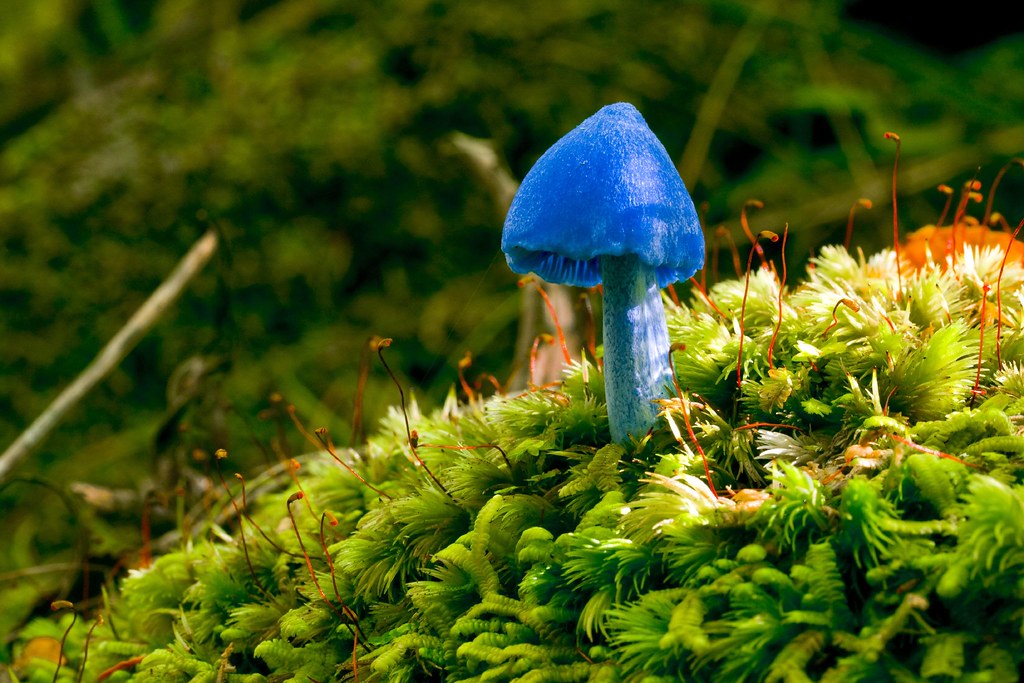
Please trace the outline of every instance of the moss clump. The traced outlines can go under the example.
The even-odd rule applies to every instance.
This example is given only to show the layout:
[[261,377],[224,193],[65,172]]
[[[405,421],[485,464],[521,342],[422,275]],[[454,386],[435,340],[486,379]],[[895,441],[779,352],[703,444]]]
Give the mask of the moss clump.
[[[1024,435],[1024,269],[995,250],[967,251],[949,268],[904,269],[900,291],[893,252],[857,257],[830,246],[813,259],[804,283],[786,289],[768,268],[743,281],[723,281],[685,307],[668,306],[679,394],[663,402],[659,429],[628,448],[609,444],[600,370],[588,363],[574,365],[559,386],[421,414],[412,409],[413,436],[396,410],[362,451],[341,454],[379,493],[320,454],[307,456],[298,478],[306,493],[300,498],[283,474],[279,491],[265,494],[231,534],[215,525],[124,581],[93,638],[84,670],[87,681],[126,660],[110,681],[560,681],[871,681],[912,680],[1017,681],[1024,659],[1020,645],[1024,623]],[[24,680],[50,680],[54,664],[38,660],[24,667]],[[66,650],[73,659],[82,649],[87,621],[72,629]]]

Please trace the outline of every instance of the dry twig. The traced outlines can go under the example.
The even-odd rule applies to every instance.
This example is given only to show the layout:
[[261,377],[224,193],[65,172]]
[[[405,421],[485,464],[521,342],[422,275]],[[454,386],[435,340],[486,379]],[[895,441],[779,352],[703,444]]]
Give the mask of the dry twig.
[[212,230],[205,233],[192,247],[172,272],[150,296],[83,371],[0,456],[0,482],[26,456],[44,440],[69,410],[112,371],[142,339],[160,317],[180,295],[189,281],[206,265],[217,248],[218,240],[216,233]]

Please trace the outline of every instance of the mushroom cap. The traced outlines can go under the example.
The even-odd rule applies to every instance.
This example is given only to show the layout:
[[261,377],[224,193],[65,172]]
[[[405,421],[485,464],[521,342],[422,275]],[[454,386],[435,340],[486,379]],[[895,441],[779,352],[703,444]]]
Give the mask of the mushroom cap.
[[600,256],[634,255],[656,271],[659,287],[691,277],[704,263],[704,239],[694,205],[667,152],[636,108],[627,102],[605,106],[559,140],[543,154],[524,179],[505,219],[502,246],[510,268],[517,273],[534,272],[548,282],[588,287],[601,283]]

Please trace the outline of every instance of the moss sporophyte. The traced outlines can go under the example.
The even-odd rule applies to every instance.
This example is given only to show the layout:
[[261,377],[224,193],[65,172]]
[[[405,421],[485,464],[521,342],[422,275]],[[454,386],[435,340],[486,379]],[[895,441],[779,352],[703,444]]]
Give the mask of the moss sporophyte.
[[[559,385],[459,402],[454,389],[442,409],[424,413],[406,394],[367,442],[352,448],[336,448],[326,430],[303,427],[293,409],[283,410],[318,451],[246,479],[216,476],[225,496],[177,536],[154,540],[155,560],[119,582],[93,616],[61,607],[59,620],[38,618],[18,633],[10,659],[18,680],[267,683],[284,681],[497,683],[682,681],[926,681],[1017,682],[1024,665],[1024,271],[1019,244],[988,215],[975,226],[962,206],[940,245],[911,234],[901,246],[868,256],[841,246],[820,246],[802,281],[790,284],[768,256],[738,279],[709,282],[680,304],[660,296],[661,285],[689,277],[702,262],[702,242],[691,202],[638,112],[622,104],[603,109],[554,146],[529,174],[509,215],[504,242],[513,268],[585,286],[604,278],[606,310],[604,373],[585,360],[571,364]],[[608,255],[591,246],[596,240],[616,245]],[[389,339],[372,343],[382,362]],[[641,226],[665,231],[640,239]]]

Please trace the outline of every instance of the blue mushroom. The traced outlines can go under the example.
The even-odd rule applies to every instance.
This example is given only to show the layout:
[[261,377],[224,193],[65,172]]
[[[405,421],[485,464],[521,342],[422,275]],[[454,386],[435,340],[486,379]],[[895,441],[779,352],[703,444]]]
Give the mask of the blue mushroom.
[[617,444],[645,436],[657,419],[655,399],[666,397],[672,384],[667,327],[659,289],[690,277],[704,264],[704,240],[694,205],[665,148],[633,105],[620,103],[604,106],[548,149],[523,180],[505,220],[502,247],[511,270],[521,273],[533,272],[548,282],[587,287],[604,284],[604,368],[611,437]]

